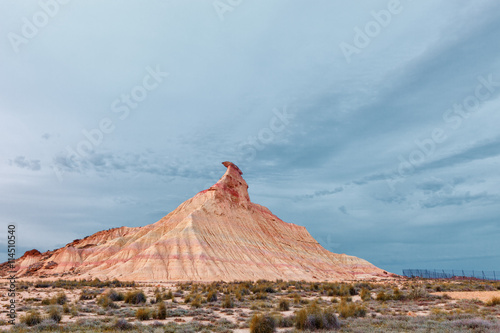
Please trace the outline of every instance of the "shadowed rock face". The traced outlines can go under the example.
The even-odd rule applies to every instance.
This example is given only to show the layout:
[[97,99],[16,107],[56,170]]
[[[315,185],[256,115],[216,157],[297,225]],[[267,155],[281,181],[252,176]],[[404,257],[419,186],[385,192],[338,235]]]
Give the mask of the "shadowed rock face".
[[250,201],[247,184],[243,178],[241,170],[231,162],[222,162],[228,168],[221,179],[210,188],[199,193],[154,224],[135,228],[122,227],[99,232],[80,240],[76,240],[59,249],[42,253],[32,249],[17,261],[18,276],[44,276],[56,278],[91,278],[145,281],[178,281],[191,280],[198,281],[276,279],[317,281],[365,278],[384,275],[382,270],[362,259],[342,254],[335,254],[324,249],[307,231],[304,227],[282,221],[266,208]]

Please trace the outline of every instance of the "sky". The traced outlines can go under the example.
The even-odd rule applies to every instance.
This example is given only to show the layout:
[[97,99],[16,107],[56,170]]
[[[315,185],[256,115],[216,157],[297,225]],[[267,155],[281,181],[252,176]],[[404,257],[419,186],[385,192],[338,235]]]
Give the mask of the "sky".
[[123,226],[135,227],[154,223],[184,201],[215,183],[226,170],[221,161],[233,161],[243,171],[252,201],[264,205],[284,221],[302,225],[329,251],[361,257],[388,271],[400,274],[403,268],[500,270],[500,172],[500,2],[493,0],[472,1],[406,0],[345,2],[338,0],[298,1],[268,0],[136,1],[3,0],[0,5],[0,255],[7,261],[7,227],[15,224],[18,255],[29,249],[51,250],[101,230]]

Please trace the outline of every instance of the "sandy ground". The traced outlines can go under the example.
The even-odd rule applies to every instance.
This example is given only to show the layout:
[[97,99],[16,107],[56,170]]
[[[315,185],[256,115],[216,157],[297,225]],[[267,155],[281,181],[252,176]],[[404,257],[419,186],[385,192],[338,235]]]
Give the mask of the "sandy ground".
[[465,291],[463,292],[442,292],[432,293],[435,295],[442,295],[446,294],[449,296],[453,299],[478,299],[484,302],[486,302],[490,300],[494,297],[500,297],[500,291]]

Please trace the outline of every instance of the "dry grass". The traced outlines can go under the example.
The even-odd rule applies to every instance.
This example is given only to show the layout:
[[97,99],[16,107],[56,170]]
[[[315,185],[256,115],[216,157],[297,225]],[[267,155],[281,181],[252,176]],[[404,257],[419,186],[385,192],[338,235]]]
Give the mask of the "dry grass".
[[[229,332],[236,329],[258,332],[295,327],[296,330],[307,329],[325,329],[352,332],[392,332],[409,331],[422,332],[426,331],[459,332],[474,331],[481,332],[498,331],[500,316],[500,284],[496,282],[478,281],[456,281],[400,279],[383,283],[374,281],[345,283],[313,283],[301,281],[260,281],[164,284],[134,284],[130,286],[119,286],[120,282],[85,281],[80,287],[73,282],[58,281],[57,285],[40,281],[23,285],[19,292],[18,313],[24,324],[12,330],[14,332],[43,331],[92,332],[111,332],[125,330],[132,332]],[[7,328],[5,318],[0,318],[0,328]],[[4,284],[0,290],[3,294],[7,289]],[[2,303],[4,307],[9,299],[4,299]]]

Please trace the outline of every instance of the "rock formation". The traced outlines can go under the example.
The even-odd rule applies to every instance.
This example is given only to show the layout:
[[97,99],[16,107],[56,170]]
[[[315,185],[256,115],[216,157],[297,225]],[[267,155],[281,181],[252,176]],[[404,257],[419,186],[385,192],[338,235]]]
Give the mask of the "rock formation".
[[227,170],[220,180],[210,188],[200,192],[154,224],[136,228],[122,227],[98,232],[83,239],[76,240],[57,250],[41,253],[36,250],[29,251],[16,262],[19,277],[80,278],[90,278],[144,281],[198,281],[275,279],[312,281],[358,279],[384,275],[383,271],[363,259],[343,254],[336,254],[326,250],[301,226],[284,222],[274,215],[266,208],[250,201],[247,184],[243,178],[241,170],[231,162],[223,162]]

